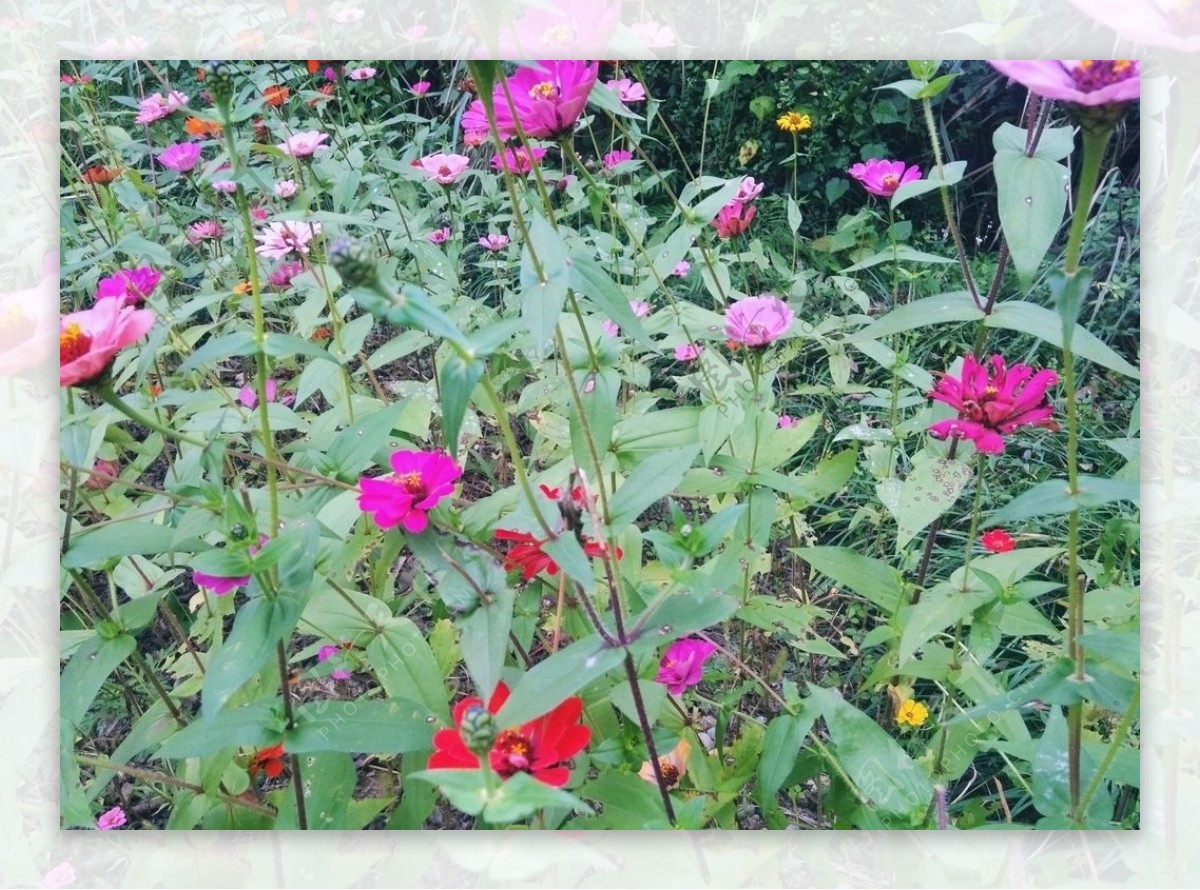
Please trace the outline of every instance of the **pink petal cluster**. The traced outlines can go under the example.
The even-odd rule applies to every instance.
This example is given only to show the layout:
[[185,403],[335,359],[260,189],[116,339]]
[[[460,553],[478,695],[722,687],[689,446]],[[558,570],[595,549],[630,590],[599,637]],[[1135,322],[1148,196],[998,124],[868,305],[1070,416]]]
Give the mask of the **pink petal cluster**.
[[212,183],[214,190],[222,193],[233,194],[237,192],[237,185],[236,181],[230,180],[217,180]]
[[454,183],[470,166],[470,158],[463,155],[454,154],[436,153],[418,159],[413,162],[413,166],[419,168],[427,179],[442,185],[448,185]]
[[119,806],[115,806],[101,815],[97,820],[96,827],[99,830],[110,830],[118,828],[126,824],[127,818],[123,809]]
[[778,419],[777,423],[779,428],[783,429],[795,427],[799,424],[799,420],[793,416],[787,415],[781,415]]
[[639,83],[629,79],[613,79],[604,83],[605,87],[612,92],[616,93],[622,102],[626,104],[644,101],[646,97],[645,88]]
[[[507,92],[513,97],[511,106],[502,83],[495,86],[493,96],[497,127],[502,139],[516,136],[518,122],[528,138],[552,138],[571,129],[583,110],[598,73],[598,62],[544,60],[535,62],[532,67],[521,67],[507,79]],[[488,125],[482,101],[474,100],[462,117],[463,130],[487,129]]]
[[452,236],[452,231],[450,227],[446,226],[435,230],[428,235],[428,240],[434,244],[443,244],[449,241]]
[[268,278],[268,282],[272,287],[283,289],[290,287],[294,278],[304,272],[304,264],[298,260],[283,262],[271,272]]
[[191,170],[198,164],[201,154],[201,148],[197,143],[185,142],[170,145],[156,156],[159,163],[166,167],[182,172],[187,172]]
[[432,84],[428,81],[418,81],[410,86],[410,92],[417,96],[424,96],[430,89]]
[[751,204],[746,204],[733,200],[724,206],[714,219],[713,224],[717,231],[718,237],[727,240],[747,231],[756,213],[756,207]]
[[989,62],[1001,73],[1027,87],[1030,91],[1043,97],[1077,105],[1092,106],[1122,103],[1138,100],[1140,96],[1140,62],[1133,60],[1012,60]]
[[298,192],[298,185],[294,180],[288,179],[274,183],[273,190],[276,196],[282,199],[287,199],[292,197]]
[[220,239],[225,233],[222,225],[217,220],[204,220],[191,224],[187,229],[187,241],[194,245],[206,240]]
[[[628,305],[637,318],[644,318],[651,312],[651,308],[649,304],[643,301],[631,300]],[[603,332],[610,337],[615,337],[620,333],[620,328],[612,320],[605,320],[601,325]]]
[[462,475],[462,469],[447,453],[403,450],[392,453],[390,461],[394,474],[380,478],[363,477],[360,481],[361,494],[358,499],[359,508],[364,512],[373,513],[377,526],[386,529],[400,525],[410,533],[421,533],[428,525],[427,512],[435,507],[442,499],[451,495],[456,481]]
[[765,347],[786,334],[794,321],[794,313],[784,301],[771,294],[744,298],[730,305],[726,311],[724,329],[727,340],[731,343],[749,347]]
[[281,143],[277,144],[277,148],[285,154],[295,157],[306,157],[311,156],[319,149],[328,149],[324,142],[329,139],[329,134],[314,130],[296,133]]
[[733,202],[744,204],[754,200],[760,195],[764,188],[764,184],[758,182],[752,177],[746,176],[742,181],[737,192],[732,199]]
[[254,238],[260,243],[255,249],[256,253],[270,258],[279,259],[294,251],[307,255],[309,251],[309,243],[321,230],[321,222],[283,221],[270,222],[264,229],[255,233]]
[[[249,409],[254,409],[259,402],[255,386],[248,384],[238,390],[238,398],[242,405]],[[277,382],[272,378],[268,378],[265,382],[265,393],[267,402],[275,402],[279,394]],[[286,405],[293,404],[295,397],[294,393],[285,391],[279,399],[280,403]]]
[[674,266],[671,274],[678,277],[684,277],[688,275],[691,267],[689,262],[685,260],[682,260]]
[[603,164],[606,169],[610,169],[622,163],[632,160],[632,153],[627,150],[615,150],[607,153],[603,156]]
[[[321,647],[318,653],[318,662],[324,662],[332,658],[336,658],[341,655],[344,647],[334,644],[329,644]],[[343,667],[337,667],[331,672],[330,676],[336,680],[344,680],[351,678],[351,671]]]
[[121,349],[137,341],[148,332],[155,322],[155,314],[150,310],[134,308],[117,299],[104,299],[98,301],[93,308],[72,313],[60,318],[60,386],[80,385],[92,381],[107,368]]
[[377,74],[377,69],[367,66],[352,69],[347,75],[348,79],[356,81],[363,81],[371,79]]
[[673,46],[675,42],[675,36],[670,27],[651,20],[649,21],[635,23],[629,26],[630,31],[639,37],[647,49],[653,49]]
[[95,299],[117,298],[124,304],[140,304],[151,294],[161,279],[161,273],[152,267],[146,266],[118,270],[114,275],[105,277],[98,282]]
[[463,136],[464,145],[468,147],[477,147],[484,144],[488,141],[489,131],[485,128],[465,129]]
[[513,148],[506,148],[500,153],[494,156],[490,162],[493,169],[500,173],[505,171],[517,174],[524,174],[530,172],[534,166],[538,165],[546,154],[546,150],[539,147],[532,147],[527,151],[523,146]]
[[904,162],[872,158],[863,163],[856,163],[847,170],[850,176],[859,181],[869,193],[881,197],[890,198],[902,184],[921,179],[921,170],[915,165],[906,166]]
[[687,343],[674,346],[674,357],[676,361],[685,362],[697,359],[703,351],[703,346],[698,344]]
[[1000,355],[993,355],[986,365],[979,363],[972,354],[964,356],[960,379],[943,372],[928,397],[952,406],[959,416],[932,424],[928,431],[937,438],[958,437],[972,440],[980,453],[1000,454],[1004,449],[1004,437],[1022,426],[1036,426],[1057,429],[1058,425],[1052,418],[1054,410],[1046,391],[1058,381],[1058,375],[1050,370],[1035,371],[1023,363],[1008,367]]
[[683,638],[673,643],[666,651],[661,659],[656,681],[667,686],[668,692],[673,695],[682,694],[686,689],[698,685],[702,678],[704,662],[716,651],[716,645],[708,641],[694,638]]
[[142,100],[139,104],[139,112],[134,121],[139,124],[148,124],[168,116],[187,105],[189,99],[184,93],[177,91],[171,91],[165,95],[156,93]]
[[478,244],[486,250],[493,252],[497,252],[503,249],[510,241],[508,236],[501,234],[490,233],[479,239]]

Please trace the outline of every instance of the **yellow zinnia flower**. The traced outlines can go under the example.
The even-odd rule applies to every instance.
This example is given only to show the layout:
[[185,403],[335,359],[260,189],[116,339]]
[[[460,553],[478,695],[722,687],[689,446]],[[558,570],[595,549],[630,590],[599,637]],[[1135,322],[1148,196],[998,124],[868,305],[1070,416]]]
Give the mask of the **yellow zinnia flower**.
[[923,725],[929,714],[927,707],[923,704],[913,699],[909,699],[902,702],[896,713],[896,724],[906,724],[916,727]]
[[799,133],[811,129],[812,125],[812,119],[808,114],[795,111],[788,111],[778,117],[776,121],[777,125],[782,131],[790,133]]

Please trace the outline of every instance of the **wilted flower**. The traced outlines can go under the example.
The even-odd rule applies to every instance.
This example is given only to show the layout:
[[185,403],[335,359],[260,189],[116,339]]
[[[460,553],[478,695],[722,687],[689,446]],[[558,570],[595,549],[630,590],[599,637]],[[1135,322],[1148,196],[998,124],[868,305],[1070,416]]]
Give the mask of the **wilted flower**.
[[[512,542],[505,555],[504,566],[506,570],[520,570],[524,581],[529,581],[542,571],[552,576],[558,574],[559,568],[554,559],[544,552],[543,547],[546,541],[538,538],[531,533],[506,529],[495,529],[494,538],[499,541]],[[583,546],[584,554],[592,558],[603,557],[607,546],[591,539],[584,539]],[[542,485],[542,493],[556,501],[560,493],[557,489],[549,489]],[[581,507],[582,495],[580,488],[573,491],[573,501]],[[618,546],[614,551],[618,560],[623,557],[623,552]],[[574,497],[577,492],[580,496]]]
[[470,158],[466,156],[455,154],[435,153],[413,161],[413,166],[421,170],[427,179],[442,185],[449,185],[456,181],[470,166]]
[[918,727],[924,724],[928,717],[928,708],[922,703],[912,699],[907,699],[902,702],[897,710],[895,719],[897,724]]
[[641,83],[628,79],[612,79],[603,84],[610,91],[616,93],[622,102],[627,104],[644,101],[646,97],[645,89]]
[[156,93],[142,100],[139,104],[139,112],[135,119],[137,124],[148,124],[168,116],[187,105],[189,99],[184,93],[177,91],[171,91],[166,95]]
[[98,491],[106,489],[119,475],[120,470],[119,465],[116,461],[97,459],[84,484],[85,488]]
[[280,259],[294,250],[307,256],[311,239],[321,231],[321,222],[284,221],[270,222],[264,229],[255,233],[254,237],[259,243],[255,250],[258,254],[271,258]]
[[102,299],[93,308],[68,314],[60,318],[60,386],[79,385],[89,383],[101,375],[112,362],[119,351],[143,337],[155,323],[153,311],[134,308],[117,299]]
[[446,226],[433,231],[428,236],[428,240],[434,244],[443,244],[449,241],[452,236],[452,231],[450,227]]
[[201,150],[199,145],[189,142],[172,144],[156,156],[159,163],[166,167],[182,172],[187,172],[193,169],[200,160]]
[[751,204],[742,203],[736,200],[732,200],[726,204],[712,221],[717,230],[718,236],[722,239],[729,239],[747,231],[756,213],[756,207]]
[[82,181],[92,184],[108,184],[115,180],[121,173],[123,168],[116,166],[109,167],[102,165],[94,165],[84,170],[81,175]]
[[347,75],[348,79],[356,81],[364,81],[373,78],[378,71],[374,68],[369,66],[356,68],[349,71]]
[[1058,381],[1058,375],[1052,370],[1033,371],[1028,365],[1016,364],[1009,369],[1000,355],[993,355],[988,366],[978,363],[972,354],[964,356],[961,380],[943,372],[929,395],[931,399],[948,404],[958,412],[958,417],[931,424],[929,432],[939,440],[952,436],[971,439],[980,452],[998,454],[1004,451],[1004,437],[1022,426],[1039,426],[1057,430],[1058,424],[1052,419],[1053,409],[1046,391]]
[[162,277],[159,271],[149,266],[120,269],[112,275],[99,279],[94,299],[117,298],[124,304],[140,304],[153,292]]
[[282,199],[286,199],[290,198],[296,194],[298,190],[298,184],[293,180],[287,179],[276,182],[273,187],[274,194]]
[[674,642],[667,650],[661,659],[656,681],[667,686],[668,692],[674,695],[680,695],[687,689],[696,685],[701,681],[704,662],[716,651],[716,645],[708,641],[696,638],[683,638]]
[[118,828],[126,824],[127,820],[124,810],[119,806],[115,806],[101,815],[97,820],[96,827],[99,830],[110,830]]
[[864,163],[856,163],[849,168],[848,173],[862,184],[869,193],[881,197],[890,198],[902,184],[921,179],[921,170],[915,165],[906,166],[903,161],[895,161],[872,158]]
[[418,534],[426,529],[428,522],[427,512],[435,507],[439,501],[452,494],[455,481],[462,475],[462,469],[447,453],[403,450],[393,452],[390,459],[394,474],[380,478],[360,478],[361,494],[358,499],[360,510],[375,514],[375,523],[385,529],[400,525],[408,532]]
[[[681,739],[672,751],[666,755],[659,758],[659,769],[662,775],[665,787],[669,789],[676,788],[686,771],[686,764],[691,752],[691,744],[685,739]],[[653,784],[657,784],[657,778],[651,761],[645,761],[638,772],[639,777]]]
[[[510,138],[517,135],[518,120],[526,136],[532,138],[552,138],[570,130],[582,112],[598,72],[598,64],[579,61],[547,61],[537,61],[533,67],[522,67],[507,79],[508,92],[513,97],[511,107],[502,84],[495,85],[493,97],[497,128],[502,138]],[[463,130],[487,129],[488,124],[482,101],[474,100],[462,117]]]
[[513,148],[505,148],[501,153],[494,155],[490,163],[493,169],[499,172],[507,171],[516,174],[524,174],[530,172],[534,166],[538,165],[546,154],[546,150],[539,147],[531,147],[528,151],[523,147],[515,147]]
[[329,148],[322,143],[330,138],[329,134],[314,130],[294,134],[281,143],[277,144],[277,148],[285,154],[296,157],[305,157],[312,156],[317,150]]
[[810,115],[792,110],[782,114],[776,119],[776,123],[781,131],[793,134],[804,132],[811,129],[812,123]]
[[411,93],[417,96],[423,96],[431,89],[431,82],[422,80],[412,84],[409,88]]
[[632,153],[627,150],[615,150],[607,153],[603,156],[603,164],[606,169],[610,169],[622,163],[632,160]]
[[508,236],[501,234],[490,233],[479,239],[478,244],[485,249],[492,252],[497,252],[503,249],[510,241]]
[[1012,551],[1016,545],[1014,540],[1005,530],[997,528],[985,532],[980,538],[980,542],[985,549],[992,553],[998,554]]
[[724,330],[726,339],[733,343],[749,347],[763,347],[785,335],[794,321],[794,314],[786,302],[773,295],[765,295],[744,298],[730,305],[726,311]]
[[677,361],[683,362],[695,360],[699,357],[703,350],[703,346],[696,344],[686,343],[674,346],[674,356]]
[[204,220],[191,224],[187,229],[187,241],[194,245],[206,240],[220,239],[225,233],[223,228],[217,220]]

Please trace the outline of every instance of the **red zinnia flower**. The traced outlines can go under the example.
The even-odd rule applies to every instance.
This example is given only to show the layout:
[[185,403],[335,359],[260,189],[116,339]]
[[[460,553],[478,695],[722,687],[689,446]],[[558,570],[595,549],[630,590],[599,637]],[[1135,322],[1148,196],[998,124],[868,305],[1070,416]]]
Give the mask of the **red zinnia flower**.
[[249,764],[249,772],[252,777],[261,771],[269,778],[275,778],[282,774],[285,767],[285,753],[281,743],[268,748],[257,750]]
[[[505,555],[504,566],[506,570],[521,570],[524,581],[529,581],[543,570],[552,576],[557,574],[559,570],[557,563],[541,549],[547,540],[540,539],[529,533],[512,530],[496,529],[494,533],[495,539],[516,542]],[[600,542],[585,540],[583,549],[586,555],[593,558],[602,556],[605,551]],[[622,558],[623,553],[619,546],[616,550],[617,559]]]
[[266,86],[263,90],[264,99],[266,103],[274,107],[279,107],[285,103],[290,94],[290,90],[287,86],[278,84]]
[[123,168],[117,166],[109,167],[102,165],[95,165],[84,170],[81,177],[85,182],[93,184],[109,184],[121,174]]
[[983,534],[980,538],[980,542],[985,549],[993,553],[1004,553],[1014,550],[1016,545],[1014,539],[1005,531],[1001,529],[993,529]]
[[981,364],[969,353],[964,358],[960,379],[944,372],[928,396],[934,400],[943,402],[958,410],[958,417],[937,422],[930,426],[929,431],[934,437],[941,439],[953,436],[971,439],[981,453],[1001,454],[1004,449],[1004,437],[1024,425],[1057,429],[1058,425],[1052,418],[1053,408],[1047,396],[1048,388],[1058,382],[1058,375],[1050,370],[1033,371],[1028,365],[1016,364],[1009,369],[1000,355],[993,355],[987,365]]
[[[583,703],[579,697],[570,697],[546,714],[519,727],[504,729],[497,734],[489,755],[490,765],[504,780],[521,771],[548,785],[562,787],[569,780],[570,768],[566,763],[586,747],[590,740],[590,729],[579,722],[583,712]],[[480,759],[468,750],[458,728],[469,709],[483,706],[479,697],[469,697],[459,702],[454,709],[455,728],[441,729],[433,737],[434,752],[426,763],[428,769],[479,769]],[[498,712],[509,696],[509,688],[501,681],[486,706],[492,715]]]

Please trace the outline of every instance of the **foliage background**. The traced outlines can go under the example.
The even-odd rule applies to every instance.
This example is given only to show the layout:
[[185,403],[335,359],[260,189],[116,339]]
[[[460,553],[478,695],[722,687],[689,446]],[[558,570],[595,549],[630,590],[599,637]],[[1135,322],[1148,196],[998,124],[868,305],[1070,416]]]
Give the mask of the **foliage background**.
[[[56,827],[54,580],[57,572],[54,509],[54,382],[11,379],[0,385],[0,523],[9,542],[0,575],[0,831],[7,852],[0,866],[0,884],[38,886],[47,869],[68,860],[84,885],[159,886],[190,882],[202,862],[206,881],[234,886],[402,883],[432,885],[566,885],[685,886],[838,884],[1043,885],[1082,879],[1095,883],[1188,885],[1199,872],[1196,750],[1200,729],[1195,713],[1197,670],[1195,619],[1188,611],[1200,537],[1193,477],[1200,464],[1195,413],[1195,298],[1187,258],[1199,255],[1189,167],[1164,168],[1171,123],[1162,121],[1167,75],[1194,89],[1200,82],[1193,57],[1147,54],[1143,136],[1146,271],[1145,352],[1155,382],[1146,388],[1145,560],[1147,571],[1144,648],[1145,828],[1134,837],[868,836],[861,834],[804,838],[770,834],[703,840],[683,835],[571,839],[446,835],[412,844],[405,838],[229,838],[157,838],[153,848],[129,835],[59,834]],[[358,24],[336,25],[323,18],[313,37],[305,37],[304,11],[287,1],[224,6],[151,2],[101,10],[83,2],[3,4],[6,83],[22,87],[3,91],[0,221],[4,290],[45,307],[56,305],[55,270],[41,271],[58,238],[52,184],[56,175],[57,57],[234,55],[236,47],[259,56],[455,55],[474,6],[360,4],[368,15]],[[690,3],[627,4],[621,19],[655,18],[674,24],[680,45],[659,52],[673,55],[783,57],[804,54],[908,57],[994,55],[1037,57],[1114,54],[1114,36],[1063,2],[935,3],[889,15],[884,4],[709,1],[717,15],[701,15]],[[1158,229],[1164,199],[1181,198],[1180,236]],[[421,15],[428,44],[408,48],[394,36]],[[1006,29],[1002,46],[979,43]],[[1189,134],[1182,157],[1200,147]]]

